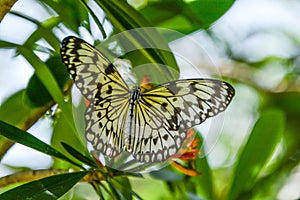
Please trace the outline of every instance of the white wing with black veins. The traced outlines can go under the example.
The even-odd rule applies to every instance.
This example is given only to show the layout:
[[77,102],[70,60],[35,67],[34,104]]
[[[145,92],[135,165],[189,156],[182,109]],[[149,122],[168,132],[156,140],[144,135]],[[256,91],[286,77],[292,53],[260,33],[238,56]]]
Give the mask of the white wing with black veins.
[[112,157],[122,152],[124,144],[123,132],[128,114],[129,98],[129,90],[127,85],[116,70],[109,60],[93,47],[81,39],[72,36],[64,39],[62,43],[61,54],[62,60],[67,67],[74,80],[76,85],[86,99],[90,101],[90,103],[85,113],[86,129],[86,137],[96,150],[98,150],[107,156]]
[[[136,160],[147,163],[164,161],[176,154],[181,147],[186,137],[187,129],[200,124],[208,118],[212,117],[225,110],[231,101],[234,95],[234,88],[229,84],[222,81],[210,79],[194,79],[178,80],[162,84],[150,90],[143,92],[136,90],[130,90],[125,82],[110,61],[102,54],[92,46],[84,41],[75,37],[67,37],[62,41],[61,56],[63,61],[74,80],[76,85],[84,96],[90,103],[85,113],[86,127],[86,138],[93,146],[97,150],[109,157],[113,157],[125,150],[131,153]],[[132,94],[136,94],[134,98]]]

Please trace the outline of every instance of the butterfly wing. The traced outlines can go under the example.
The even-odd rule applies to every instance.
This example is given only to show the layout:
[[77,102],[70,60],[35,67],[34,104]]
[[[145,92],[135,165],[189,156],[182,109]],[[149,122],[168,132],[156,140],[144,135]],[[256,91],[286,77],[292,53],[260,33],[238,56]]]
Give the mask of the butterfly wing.
[[[222,81],[207,79],[193,79],[173,81],[163,84],[153,89],[140,94],[134,110],[132,123],[133,127],[130,137],[129,146],[126,147],[139,162],[157,162],[166,160],[171,156],[178,152],[186,136],[187,129],[202,123],[205,119],[213,116],[225,110],[234,95],[234,89],[228,84]],[[116,70],[109,60],[92,46],[80,39],[73,37],[66,37],[62,43],[61,54],[62,60],[75,81],[75,83],[82,93],[90,102],[85,115],[86,123],[86,137],[88,141],[92,143],[95,149],[110,157],[114,156],[122,152],[125,145],[123,131],[128,128],[126,124],[128,119],[130,102],[130,92],[127,85]]]
[[159,86],[151,90],[141,94],[135,112],[133,124],[135,130],[131,139],[132,149],[132,153],[135,158],[141,162],[157,162],[166,160],[171,156],[177,153],[186,137],[186,133],[187,129],[202,123],[206,119],[215,115],[225,110],[234,95],[234,90],[232,86],[225,82],[211,79],[195,79],[191,80],[179,80],[166,83]]
[[111,157],[120,153],[124,145],[123,131],[126,123],[126,119],[128,115],[129,100],[129,91],[127,85],[110,61],[105,57],[99,51],[89,44],[78,38],[71,36],[64,39],[62,43],[61,52],[62,61],[66,65],[69,72],[72,76],[76,85],[83,95],[90,103],[85,113],[86,127],[86,138],[93,146],[95,150],[98,150],[107,156]]

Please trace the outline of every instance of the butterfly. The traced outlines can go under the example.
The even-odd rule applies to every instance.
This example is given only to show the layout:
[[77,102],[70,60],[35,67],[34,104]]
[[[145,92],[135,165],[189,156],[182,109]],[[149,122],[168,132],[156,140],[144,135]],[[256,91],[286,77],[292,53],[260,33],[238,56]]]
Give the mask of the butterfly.
[[62,41],[61,52],[62,61],[66,66],[76,85],[83,95],[90,103],[87,108],[85,114],[86,129],[85,135],[87,140],[92,144],[94,149],[100,152],[105,156],[111,158],[116,156],[125,151],[130,153],[138,162],[145,163],[161,162],[165,161],[178,152],[187,136],[187,129],[200,124],[208,118],[212,117],[225,110],[231,101],[235,93],[234,88],[229,84],[222,81],[211,79],[184,79],[167,82],[145,91],[137,86],[130,88],[118,72],[114,65],[99,51],[94,47],[83,40],[70,35]]

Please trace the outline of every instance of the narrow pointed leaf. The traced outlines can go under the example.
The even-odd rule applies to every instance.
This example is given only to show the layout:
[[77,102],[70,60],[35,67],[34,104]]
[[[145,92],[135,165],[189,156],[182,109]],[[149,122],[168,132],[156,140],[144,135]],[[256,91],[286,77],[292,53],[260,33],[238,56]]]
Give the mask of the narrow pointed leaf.
[[27,199],[34,200],[52,200],[57,199],[67,192],[70,189],[87,174],[87,171],[79,172],[57,175],[48,177],[35,181],[27,183],[5,192],[0,195],[0,199],[7,199],[5,200],[14,199],[23,200]]
[[[121,36],[125,36],[119,41],[124,49],[125,49],[133,55],[128,54],[127,57],[133,62],[133,66],[137,66],[148,63],[157,63],[164,64],[172,68],[176,71],[179,71],[176,61],[169,47],[167,42],[158,31],[154,28],[145,28],[148,27],[153,27],[140,13],[133,8],[125,1],[101,1],[97,0],[96,2],[104,11],[107,17],[113,25],[116,33],[123,32]],[[172,79],[177,78],[169,70],[164,72],[169,80],[174,80]],[[159,66],[156,66],[157,70],[161,70]],[[125,35],[123,31],[127,31]],[[143,59],[136,59],[141,58]]]
[[94,161],[94,160],[89,157],[85,156],[69,145],[63,142],[61,143],[62,145],[68,153],[70,153],[73,157],[90,166],[93,167],[97,168],[97,164]]
[[[200,157],[195,160],[195,170],[200,173],[201,173],[199,176],[191,177],[191,182],[195,183],[197,194],[200,196],[205,199],[213,199],[213,184],[212,171],[209,165],[207,158],[207,156],[203,156],[203,157],[200,158]],[[202,147],[203,145],[204,140],[202,136],[198,133],[195,138],[199,139],[199,147]],[[206,152],[204,152],[204,148],[203,147],[200,153],[202,154],[200,155],[206,155]]]
[[55,149],[37,138],[33,136],[29,133],[25,131],[21,130],[2,121],[0,121],[0,135],[2,135],[7,138],[11,140],[24,145],[31,148],[44,153],[55,157],[60,158],[73,164],[79,167],[81,167],[80,165],[71,160]]
[[249,137],[248,141],[243,150],[241,154],[235,169],[234,175],[231,187],[228,194],[228,199],[238,199],[240,193],[250,190],[250,191],[254,184],[259,174],[273,153],[275,148],[278,144],[283,135],[285,121],[284,120],[284,114],[279,110],[271,110],[262,114],[256,123]]

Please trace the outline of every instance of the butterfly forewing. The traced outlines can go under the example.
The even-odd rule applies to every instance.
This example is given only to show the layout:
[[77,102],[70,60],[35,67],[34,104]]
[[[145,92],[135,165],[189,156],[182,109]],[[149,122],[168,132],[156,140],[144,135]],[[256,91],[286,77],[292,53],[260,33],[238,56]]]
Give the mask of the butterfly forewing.
[[93,100],[97,92],[101,92],[100,89],[108,92],[112,90],[110,82],[114,82],[123,92],[128,92],[128,88],[126,84],[121,77],[109,60],[105,57],[95,48],[84,41],[78,38],[70,36],[64,39],[62,43],[61,53],[62,61],[66,65],[69,72],[72,76],[74,80],[76,85],[81,91],[85,98],[89,100]]
[[124,145],[123,131],[125,127],[124,119],[125,121],[128,115],[129,97],[129,91],[126,84],[109,60],[100,53],[97,49],[80,39],[75,37],[67,37],[62,41],[61,56],[63,61],[74,80],[76,85],[84,96],[90,103],[85,113],[86,127],[86,138],[95,148],[107,156],[114,156],[120,153]]

